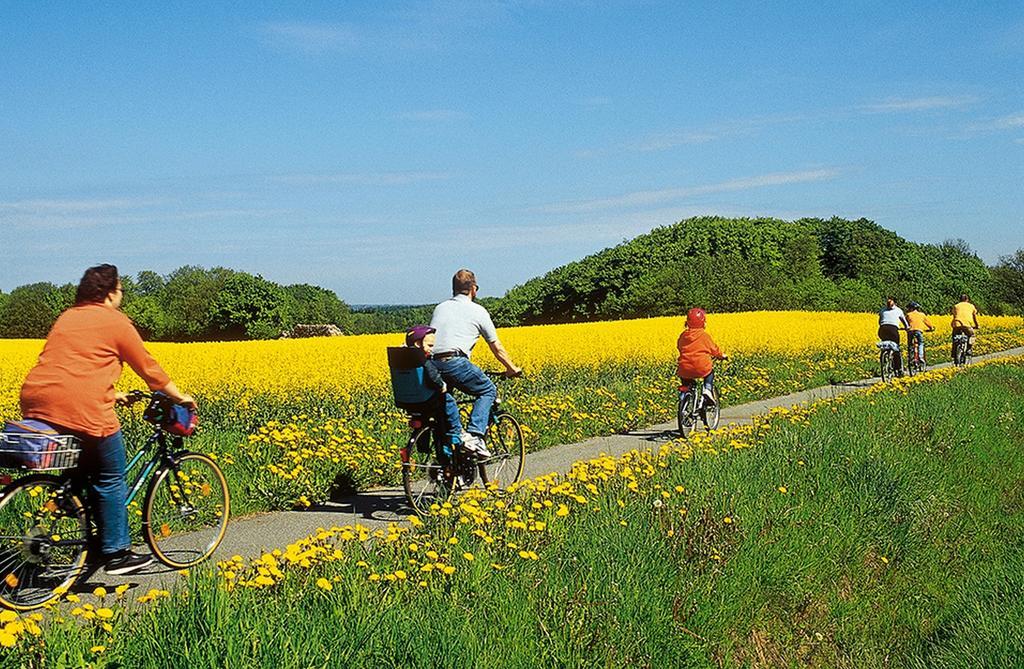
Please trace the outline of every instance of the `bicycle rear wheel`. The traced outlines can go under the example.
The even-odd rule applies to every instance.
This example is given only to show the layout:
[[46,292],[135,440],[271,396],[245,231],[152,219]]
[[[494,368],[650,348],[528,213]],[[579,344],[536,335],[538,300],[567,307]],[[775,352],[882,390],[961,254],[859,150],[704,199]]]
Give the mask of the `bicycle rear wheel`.
[[891,360],[892,352],[883,349],[880,354],[879,360],[880,372],[880,376],[883,382],[887,382],[893,379],[894,372],[893,365]]
[[696,389],[680,394],[677,410],[677,425],[680,435],[685,438],[689,436],[696,426],[698,417],[695,408]]
[[484,458],[479,464],[479,474],[484,487],[493,484],[499,487],[506,487],[519,480],[522,475],[525,461],[525,443],[521,427],[516,419],[508,413],[499,413],[488,429],[488,448],[492,454],[490,458]]
[[77,495],[65,490],[67,482],[53,475],[35,474],[16,481],[0,493],[0,606],[22,611],[37,608],[55,599],[68,590],[83,571],[87,555],[89,529],[84,507]]
[[174,454],[174,463],[161,467],[151,480],[143,504],[143,534],[154,555],[165,565],[178,569],[188,568],[208,558],[221,542],[226,531],[230,508],[230,497],[225,478],[216,463],[206,455],[189,452]]
[[433,504],[441,504],[449,498],[453,491],[453,482],[450,478],[450,473],[434,461],[434,450],[431,443],[433,427],[422,427],[412,433],[402,453],[402,475],[403,487],[408,504],[419,515],[424,516],[431,515]]

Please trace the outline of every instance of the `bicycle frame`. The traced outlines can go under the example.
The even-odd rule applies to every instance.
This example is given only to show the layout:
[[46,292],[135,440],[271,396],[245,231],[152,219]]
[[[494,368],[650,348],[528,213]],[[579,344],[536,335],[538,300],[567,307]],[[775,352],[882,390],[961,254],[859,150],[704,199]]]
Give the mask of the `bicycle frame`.
[[132,458],[126,466],[125,473],[126,482],[130,473],[141,462],[148,451],[157,443],[158,447],[139,473],[135,477],[128,489],[125,505],[129,506],[141,490],[143,486],[149,479],[153,471],[163,462],[169,461],[171,457],[170,451],[166,442],[166,436],[161,429],[157,428],[148,438],[140,449]]

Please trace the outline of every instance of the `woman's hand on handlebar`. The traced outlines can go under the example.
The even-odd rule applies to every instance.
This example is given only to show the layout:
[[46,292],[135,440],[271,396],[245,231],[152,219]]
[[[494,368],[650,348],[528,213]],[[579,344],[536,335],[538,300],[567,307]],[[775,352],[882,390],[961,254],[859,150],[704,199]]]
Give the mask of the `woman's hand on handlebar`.
[[173,400],[177,404],[183,405],[196,411],[197,405],[195,399],[191,396],[181,392],[177,387],[173,381],[170,381],[161,391]]

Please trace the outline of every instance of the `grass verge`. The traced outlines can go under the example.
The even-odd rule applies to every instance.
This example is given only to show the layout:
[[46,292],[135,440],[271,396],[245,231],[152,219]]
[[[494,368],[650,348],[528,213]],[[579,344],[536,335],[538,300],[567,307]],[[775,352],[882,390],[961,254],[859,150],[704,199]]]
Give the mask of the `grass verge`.
[[252,562],[238,559],[192,574],[183,589],[141,606],[112,602],[103,617],[59,608],[42,625],[41,635],[21,634],[3,661],[30,666],[94,663],[98,666],[353,666],[704,666],[911,667],[1013,666],[1024,653],[1024,437],[1024,359],[958,372],[933,373],[949,382],[902,384],[793,411],[780,411],[753,428],[644,453],[579,463],[567,477],[535,479],[508,496],[466,496],[434,525],[371,531],[362,527],[333,528]]

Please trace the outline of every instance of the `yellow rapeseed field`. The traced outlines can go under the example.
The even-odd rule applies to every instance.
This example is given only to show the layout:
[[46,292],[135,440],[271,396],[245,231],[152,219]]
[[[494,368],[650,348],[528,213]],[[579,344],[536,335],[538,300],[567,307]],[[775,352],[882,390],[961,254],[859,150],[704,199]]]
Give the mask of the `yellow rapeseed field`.
[[[175,344],[151,342],[149,349],[182,388],[204,399],[273,394],[291,398],[304,392],[326,390],[344,393],[385,388],[388,377],[385,348],[401,344],[402,335],[390,334],[295,340]],[[670,364],[676,355],[675,341],[684,324],[679,316],[635,320],[506,328],[498,332],[506,347],[529,374],[548,366],[594,366],[630,360]],[[803,359],[827,351],[873,353],[877,318],[871,314],[820,312],[751,312],[708,315],[708,330],[724,351],[731,354],[774,354]],[[14,414],[19,385],[43,346],[39,340],[7,340],[0,342],[0,417]],[[1024,319],[1013,317],[983,317],[984,331],[1024,331]],[[933,317],[938,329],[933,340],[948,340],[950,327],[946,317]],[[484,344],[478,344],[474,359],[483,366],[496,365]],[[121,382],[124,387],[137,387],[140,381],[129,371]]]
[[[198,397],[203,435],[213,440],[202,447],[221,459],[229,478],[251,480],[252,499],[240,501],[240,508],[262,509],[305,504],[322,497],[338,480],[355,487],[393,483],[399,473],[398,446],[407,436],[406,424],[390,400],[385,348],[403,343],[400,334],[292,340],[185,344],[151,343],[148,347],[182,389]],[[500,388],[501,397],[523,425],[528,450],[657,423],[674,415],[676,341],[685,321],[680,316],[636,320],[508,328],[498,331],[503,343],[528,376]],[[834,379],[849,380],[871,376],[877,367],[876,318],[873,314],[818,312],[751,312],[708,315],[708,331],[732,360],[722,365],[717,382],[722,400],[727,404],[791,392]],[[0,340],[0,420],[19,416],[17,398],[21,382],[42,349],[43,341]],[[1017,317],[983,317],[976,353],[1024,345],[1024,319]],[[949,319],[933,316],[937,331],[926,336],[930,362],[948,358]],[[485,367],[498,367],[484,343],[478,343],[473,360]],[[121,380],[122,390],[141,386],[141,380],[128,371]]]

